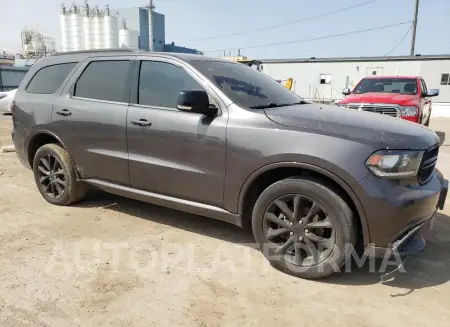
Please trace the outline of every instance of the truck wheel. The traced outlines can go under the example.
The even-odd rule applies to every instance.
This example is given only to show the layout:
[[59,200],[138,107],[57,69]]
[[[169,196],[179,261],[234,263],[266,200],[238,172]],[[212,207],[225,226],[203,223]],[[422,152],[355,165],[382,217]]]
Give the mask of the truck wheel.
[[69,205],[83,199],[87,191],[87,185],[77,180],[74,165],[67,152],[61,147],[55,144],[46,144],[39,148],[35,155],[33,163],[33,168],[35,180],[41,195],[50,203],[57,205]]
[[316,279],[322,278],[340,270],[342,266],[350,257],[356,241],[356,227],[353,212],[344,200],[329,187],[313,179],[290,178],[274,183],[261,193],[255,204],[252,216],[252,228],[255,239],[266,258],[270,261],[272,265],[300,278]]

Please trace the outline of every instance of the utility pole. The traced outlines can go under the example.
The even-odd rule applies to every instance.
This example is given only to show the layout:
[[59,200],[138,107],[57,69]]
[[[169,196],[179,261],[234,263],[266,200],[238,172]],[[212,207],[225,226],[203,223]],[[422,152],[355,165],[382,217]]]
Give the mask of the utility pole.
[[417,27],[418,16],[419,6],[419,0],[416,0],[415,5],[415,11],[413,25],[412,38],[411,42],[411,46],[410,55],[414,57],[415,51],[416,31]]

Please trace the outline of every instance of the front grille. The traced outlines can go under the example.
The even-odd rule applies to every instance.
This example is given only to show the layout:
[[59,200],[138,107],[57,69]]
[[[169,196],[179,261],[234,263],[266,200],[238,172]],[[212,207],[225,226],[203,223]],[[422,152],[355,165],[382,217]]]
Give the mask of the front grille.
[[419,169],[418,175],[418,179],[419,183],[426,183],[431,177],[438,159],[439,146],[437,145],[426,150],[423,156],[421,165]]
[[347,106],[347,107],[351,109],[362,110],[377,113],[394,117],[399,117],[399,112],[397,108],[398,107],[392,106],[370,105],[360,104],[351,104]]

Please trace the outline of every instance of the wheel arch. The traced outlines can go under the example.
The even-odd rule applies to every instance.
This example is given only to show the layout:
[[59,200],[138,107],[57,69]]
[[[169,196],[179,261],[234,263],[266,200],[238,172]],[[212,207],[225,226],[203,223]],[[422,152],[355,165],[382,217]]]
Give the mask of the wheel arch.
[[350,185],[341,178],[326,169],[309,164],[294,162],[279,162],[281,163],[270,164],[263,167],[254,172],[245,182],[240,192],[238,200],[238,213],[242,220],[242,226],[249,227],[251,220],[251,212],[253,207],[253,203],[262,191],[270,185],[279,180],[296,176],[309,176],[318,178],[329,185],[331,184],[334,188],[344,199],[349,205],[357,216],[357,220],[361,234],[362,239],[364,246],[370,242],[370,235],[366,215],[362,205],[358,197]]
[[36,131],[30,135],[29,140],[27,144],[27,160],[31,167],[33,167],[33,163],[34,157],[38,149],[42,146],[46,144],[50,144],[51,143],[59,145],[66,150],[66,147],[59,137],[53,133],[48,131]]

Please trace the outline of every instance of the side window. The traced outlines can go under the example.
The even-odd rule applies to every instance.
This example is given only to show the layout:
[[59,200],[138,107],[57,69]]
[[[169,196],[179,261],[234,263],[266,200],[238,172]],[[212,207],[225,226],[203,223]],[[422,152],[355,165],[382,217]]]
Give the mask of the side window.
[[130,65],[130,61],[126,60],[122,61],[94,61],[90,63],[81,75],[75,85],[74,92],[74,96],[84,98],[120,102],[129,102],[125,97],[127,86],[128,76]]
[[440,85],[450,85],[450,74],[448,73],[443,73],[445,74],[441,74],[441,81]]
[[36,73],[29,83],[26,89],[26,93],[43,94],[52,94],[56,92],[69,74],[74,68],[78,63],[65,63],[56,65],[48,66],[41,69]]
[[428,93],[427,87],[425,82],[422,78],[421,81],[422,93],[426,93],[424,94]]
[[181,68],[172,64],[162,62],[142,61],[141,63],[139,80],[138,97],[138,104],[153,106],[172,108],[176,108],[177,99],[180,91],[187,90],[193,90],[204,89],[190,75]]

